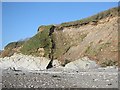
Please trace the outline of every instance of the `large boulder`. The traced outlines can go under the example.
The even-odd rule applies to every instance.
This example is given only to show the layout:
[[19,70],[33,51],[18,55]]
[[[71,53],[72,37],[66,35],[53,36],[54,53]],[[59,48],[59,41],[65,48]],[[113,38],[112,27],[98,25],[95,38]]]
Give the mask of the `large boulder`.
[[65,65],[65,68],[69,69],[73,69],[77,70],[82,69],[93,69],[97,67],[98,67],[98,66],[95,61],[90,60],[88,57],[83,57],[83,58],[76,60]]

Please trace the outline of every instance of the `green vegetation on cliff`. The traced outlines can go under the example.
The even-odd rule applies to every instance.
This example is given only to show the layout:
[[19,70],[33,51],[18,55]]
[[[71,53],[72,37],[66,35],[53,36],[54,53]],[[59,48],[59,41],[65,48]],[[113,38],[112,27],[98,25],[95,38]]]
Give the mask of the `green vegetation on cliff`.
[[89,23],[90,22],[94,22],[95,23],[100,20],[108,17],[111,16],[111,17],[118,16],[119,11],[120,11],[118,7],[113,8],[99,13],[90,17],[79,20],[75,21],[62,23],[62,24],[58,26],[58,30],[63,28],[66,27],[77,26],[81,26]]
[[40,56],[40,53],[38,51],[39,48],[44,48],[45,52],[45,56],[44,54],[45,57],[49,57],[49,55],[51,52],[52,44],[50,36],[50,29],[54,26],[51,25],[49,26],[44,26],[44,30],[43,30],[40,32],[39,32],[29,40],[25,43],[21,49],[21,51],[23,54],[30,55]]
[[4,49],[12,49],[17,48],[24,44],[25,41],[19,41],[17,42],[12,42],[7,45],[6,45]]
[[12,42],[5,46],[3,51],[0,53],[0,57],[8,57],[12,56],[15,52],[18,52],[18,48],[19,48],[26,42],[24,41],[19,41],[15,42]]
[[[93,43],[98,46],[95,46],[88,43],[87,44],[88,40],[90,41],[88,42],[95,41],[90,39],[87,40],[85,39],[89,37],[91,38],[89,32],[90,30],[91,27],[90,27],[86,29],[81,32],[75,32],[77,31],[76,29],[81,26],[84,25],[88,24],[92,22],[94,28],[99,31],[100,29],[95,27],[98,23],[98,27],[99,25],[98,21],[102,19],[116,17],[114,16],[118,16],[118,8],[116,7],[103,12],[99,13],[95,15],[84,19],[71,22],[62,23],[62,24],[54,26],[53,25],[43,26],[43,25],[38,28],[38,33],[27,41],[23,42],[13,42],[7,45],[5,48],[6,49],[4,53],[2,54],[5,56],[9,56],[13,54],[15,52],[11,53],[12,49],[20,47],[20,53],[27,55],[40,56],[44,56],[44,57],[57,59],[61,61],[63,60],[63,66],[70,61],[74,60],[74,57],[80,58],[77,56],[87,55],[85,56],[95,57],[95,58],[99,56],[99,58],[103,58],[104,57],[100,57],[103,56],[98,53],[109,47],[113,43],[103,43],[104,40],[102,39],[103,40],[101,44],[96,44],[97,40]],[[103,27],[103,31],[111,29],[112,28]],[[110,64],[112,63],[106,62],[102,64]],[[70,31],[71,28],[74,28],[74,30],[71,32]],[[101,33],[98,37],[104,33],[99,32],[97,33]],[[65,31],[64,27],[66,27],[67,30]],[[78,52],[76,53],[74,55],[74,52]],[[93,36],[95,35],[93,33],[93,35],[91,34]],[[107,34],[105,34],[106,36],[107,38]],[[42,49],[42,53],[41,55],[41,51]],[[82,47],[83,49],[79,48]],[[83,48],[82,46],[83,44]],[[115,28],[115,25],[114,26]],[[72,56],[73,55],[75,56]]]

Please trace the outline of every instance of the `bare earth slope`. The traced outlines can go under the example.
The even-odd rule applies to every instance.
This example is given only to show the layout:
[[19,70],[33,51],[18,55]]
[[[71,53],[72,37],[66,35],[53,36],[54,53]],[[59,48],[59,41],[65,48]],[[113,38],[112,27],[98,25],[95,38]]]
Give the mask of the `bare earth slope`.
[[[67,60],[71,61],[81,58],[79,57],[88,56],[93,59],[99,61],[99,63],[100,63],[106,60],[110,60],[117,61],[118,51],[118,25],[117,23],[118,17],[114,17],[112,18],[108,18],[100,20],[97,24],[97,25],[88,24],[77,28],[69,27],[68,29],[67,27],[65,28],[61,31],[56,31],[52,34],[55,34],[56,38],[55,36],[56,49],[59,50],[54,53],[57,54],[59,55],[58,56],[59,60],[63,61]],[[61,55],[58,53],[63,52],[65,52],[61,54]]]

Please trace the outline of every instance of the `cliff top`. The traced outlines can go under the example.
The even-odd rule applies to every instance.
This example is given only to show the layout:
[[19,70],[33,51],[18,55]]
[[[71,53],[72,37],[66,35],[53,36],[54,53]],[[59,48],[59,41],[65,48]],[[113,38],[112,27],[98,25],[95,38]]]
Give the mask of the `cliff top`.
[[[64,27],[82,26],[82,25],[85,25],[91,22],[97,23],[100,20],[108,17],[114,17],[119,15],[119,11],[120,11],[119,9],[119,7],[115,7],[108,10],[106,10],[95,15],[86,18],[84,18],[80,20],[72,21],[71,22],[65,22],[60,24],[60,25],[55,25],[57,30],[60,30],[63,29]],[[40,31],[43,30],[44,27],[46,28],[47,26],[43,25],[38,28],[38,31]],[[49,25],[48,26],[49,26]]]

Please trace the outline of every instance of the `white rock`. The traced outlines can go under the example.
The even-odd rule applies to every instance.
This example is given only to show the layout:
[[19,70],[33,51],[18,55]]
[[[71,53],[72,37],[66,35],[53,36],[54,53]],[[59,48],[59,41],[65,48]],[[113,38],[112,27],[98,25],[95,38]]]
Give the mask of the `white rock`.
[[35,62],[33,62],[29,64],[28,67],[25,67],[29,70],[40,70],[40,68],[38,68]]
[[56,68],[56,67],[60,67],[60,62],[57,60],[53,60],[52,65],[52,66]]
[[30,56],[19,54],[14,54],[14,55],[10,57],[6,57],[2,59],[0,57],[0,68],[4,69],[13,68],[16,70],[24,69],[29,70],[42,70],[46,69],[46,68],[48,65],[50,61],[49,59],[42,57],[36,57]]
[[92,69],[98,67],[98,66],[95,61],[90,60],[88,57],[83,57],[83,58],[76,60],[65,65],[65,68],[72,69],[76,69],[74,70],[79,69],[77,70],[82,69]]
[[41,59],[40,68],[42,70],[46,69],[46,68],[50,62],[50,60],[45,58],[42,60]]

